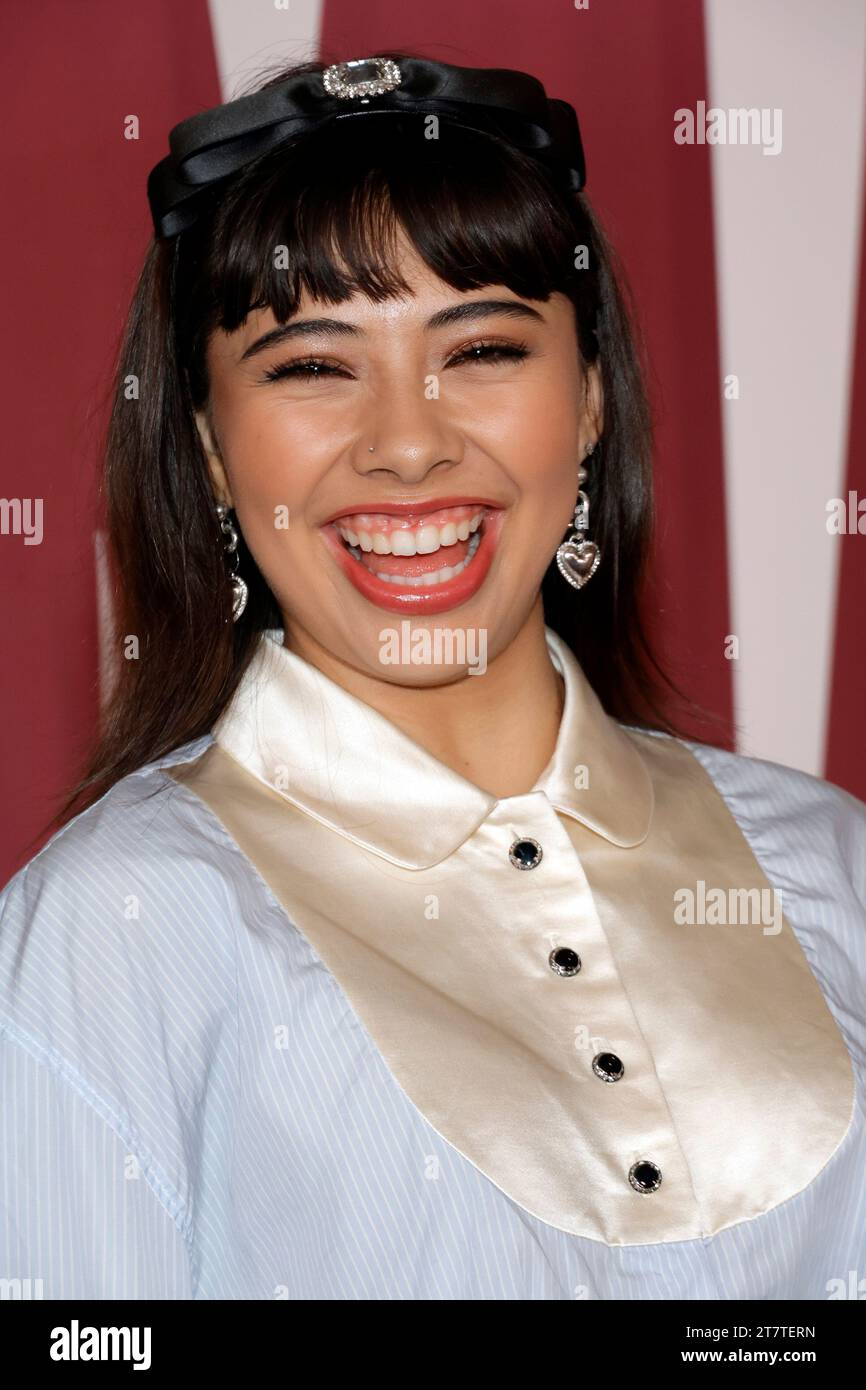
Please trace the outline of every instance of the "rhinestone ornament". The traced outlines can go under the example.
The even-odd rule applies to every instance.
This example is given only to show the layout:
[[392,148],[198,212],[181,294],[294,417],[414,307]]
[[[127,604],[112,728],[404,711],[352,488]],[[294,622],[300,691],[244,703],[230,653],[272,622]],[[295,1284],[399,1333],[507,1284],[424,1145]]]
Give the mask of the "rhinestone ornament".
[[[392,60],[383,58],[365,58],[331,65],[324,70],[322,77],[325,90],[330,96],[345,100],[359,98],[363,100],[392,91],[402,83],[402,77],[398,64]],[[352,70],[375,68],[378,76],[354,81],[350,80]]]

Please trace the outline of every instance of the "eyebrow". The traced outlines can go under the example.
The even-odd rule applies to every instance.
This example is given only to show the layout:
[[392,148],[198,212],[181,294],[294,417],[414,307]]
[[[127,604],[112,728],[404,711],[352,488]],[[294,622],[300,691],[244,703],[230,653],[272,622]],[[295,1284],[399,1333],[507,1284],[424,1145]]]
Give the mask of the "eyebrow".
[[[296,338],[313,334],[335,338],[363,336],[363,330],[349,322],[328,317],[296,320],[271,330],[257,339],[245,349],[240,359],[241,363],[271,348]],[[430,317],[424,326],[429,331],[473,320],[479,320],[497,316],[502,316],[545,323],[542,314],[522,302],[511,300],[483,300],[464,302],[439,311]]]

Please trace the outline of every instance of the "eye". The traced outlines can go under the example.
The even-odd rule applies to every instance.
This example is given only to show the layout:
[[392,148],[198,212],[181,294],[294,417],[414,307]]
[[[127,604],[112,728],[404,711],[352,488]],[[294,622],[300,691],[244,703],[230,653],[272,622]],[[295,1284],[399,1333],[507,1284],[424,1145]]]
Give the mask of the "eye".
[[529,355],[528,346],[524,343],[502,342],[493,342],[485,340],[469,344],[460,350],[447,362],[445,366],[461,365],[474,362],[494,364],[505,361],[521,362]]
[[263,375],[263,381],[273,381],[283,379],[293,379],[305,381],[316,381],[328,377],[350,377],[349,372],[324,359],[316,358],[305,358],[292,360],[274,365],[266,370]]
[[[310,382],[337,377],[351,379],[351,373],[326,359],[310,357],[279,363],[265,370],[262,379],[266,382],[290,379]],[[527,345],[522,343],[482,341],[466,345],[450,358],[446,365],[451,366],[477,362],[494,364],[501,361],[521,361],[529,355]]]

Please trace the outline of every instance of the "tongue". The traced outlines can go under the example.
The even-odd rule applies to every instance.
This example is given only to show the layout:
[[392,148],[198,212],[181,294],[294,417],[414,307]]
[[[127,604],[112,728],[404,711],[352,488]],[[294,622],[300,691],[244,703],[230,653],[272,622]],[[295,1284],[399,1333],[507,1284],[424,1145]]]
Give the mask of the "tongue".
[[457,565],[467,556],[471,537],[465,541],[458,541],[454,544],[440,547],[433,553],[400,556],[361,551],[361,561],[369,570],[387,574],[414,577]]

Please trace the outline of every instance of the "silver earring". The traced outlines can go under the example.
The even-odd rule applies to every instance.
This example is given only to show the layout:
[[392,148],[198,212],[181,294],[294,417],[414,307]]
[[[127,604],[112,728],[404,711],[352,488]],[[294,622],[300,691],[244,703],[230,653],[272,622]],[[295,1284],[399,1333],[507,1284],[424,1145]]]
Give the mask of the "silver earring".
[[229,516],[230,509],[225,504],[216,504],[216,512],[224,538],[224,550],[231,558],[229,579],[233,593],[233,621],[237,621],[244,611],[248,598],[248,586],[238,573],[239,559],[237,553],[238,535]]
[[[581,465],[578,475],[578,501],[574,511],[573,532],[559,546],[556,553],[556,562],[564,578],[576,589],[582,588],[597,570],[601,560],[601,553],[598,545],[587,537],[589,518],[589,503],[587,495],[581,488],[587,477],[587,470]],[[586,457],[592,456],[597,460],[600,456],[600,446],[598,442],[592,451],[588,451]]]

